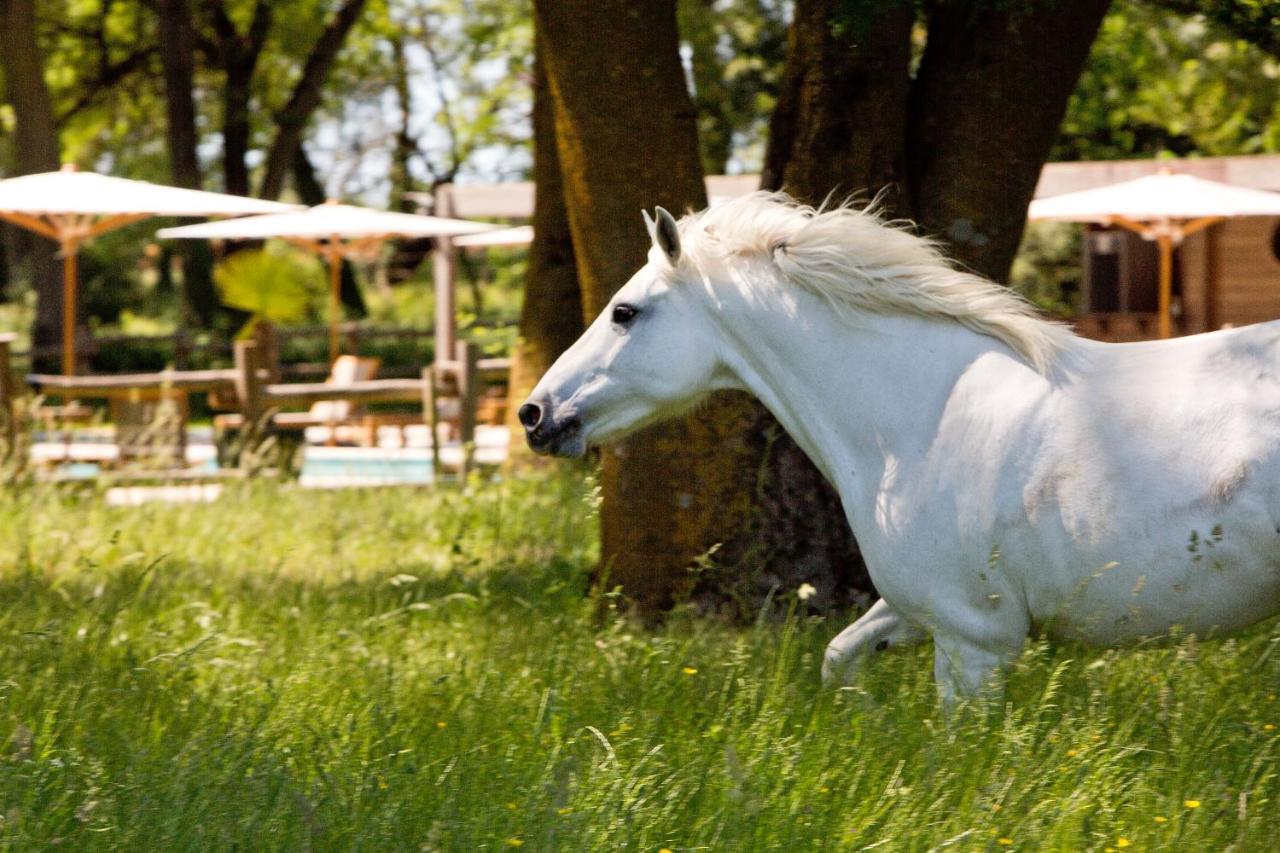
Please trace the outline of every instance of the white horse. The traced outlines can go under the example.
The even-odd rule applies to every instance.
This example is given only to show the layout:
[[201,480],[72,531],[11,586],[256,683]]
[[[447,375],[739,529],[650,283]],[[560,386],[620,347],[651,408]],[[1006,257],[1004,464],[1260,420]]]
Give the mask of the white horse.
[[659,208],[648,261],[539,383],[519,413],[533,449],[572,457],[650,422],[687,410],[714,389],[746,389],[768,407],[837,489],[883,604],[833,643],[824,667],[831,678],[881,630],[909,640],[928,632],[935,642],[935,677],[944,700],[978,691],[1018,654],[1031,631],[1108,645],[1165,634],[1175,625],[1200,635],[1242,627],[1280,611],[1280,324],[1267,324],[1166,341],[1114,345],[1088,341],[1040,317],[1012,291],[950,266],[931,243],[856,209],[815,210],[763,192],[724,203],[677,222]]

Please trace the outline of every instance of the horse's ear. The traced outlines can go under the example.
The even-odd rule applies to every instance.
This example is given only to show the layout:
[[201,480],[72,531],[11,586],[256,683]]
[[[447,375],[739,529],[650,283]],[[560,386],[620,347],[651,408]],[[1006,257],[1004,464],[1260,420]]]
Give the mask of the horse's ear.
[[673,216],[664,207],[658,206],[656,210],[656,222],[650,223],[650,230],[654,244],[662,250],[673,267],[677,266],[681,253],[680,239],[677,224]]

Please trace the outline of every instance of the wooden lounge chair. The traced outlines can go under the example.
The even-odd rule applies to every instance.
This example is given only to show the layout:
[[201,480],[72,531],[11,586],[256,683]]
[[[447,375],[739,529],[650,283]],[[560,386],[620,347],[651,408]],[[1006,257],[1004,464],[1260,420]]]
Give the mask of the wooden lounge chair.
[[[272,417],[272,425],[277,432],[305,432],[310,428],[327,429],[327,443],[335,443],[338,437],[337,428],[343,426],[364,426],[364,415],[362,409],[345,400],[336,399],[314,403],[307,412],[277,412]],[[338,388],[351,383],[374,379],[380,365],[380,359],[343,355],[335,361],[325,382]],[[215,428],[221,432],[239,430],[243,425],[243,416],[237,412],[215,417]]]

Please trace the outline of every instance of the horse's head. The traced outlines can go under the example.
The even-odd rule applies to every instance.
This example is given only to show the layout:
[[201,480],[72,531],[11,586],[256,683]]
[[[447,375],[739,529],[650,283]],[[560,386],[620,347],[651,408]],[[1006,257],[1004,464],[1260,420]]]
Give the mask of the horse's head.
[[689,408],[716,386],[720,362],[714,342],[716,338],[705,296],[694,281],[687,263],[682,265],[679,230],[673,217],[659,206],[655,220],[644,214],[653,243],[648,262],[622,287],[576,343],[557,360],[517,412],[530,446],[536,452],[579,457],[593,446]]
[[829,686],[854,683],[864,662],[873,655],[895,648],[917,646],[929,637],[925,630],[905,620],[882,599],[876,602],[861,618],[847,628],[828,645],[822,667],[822,681]]

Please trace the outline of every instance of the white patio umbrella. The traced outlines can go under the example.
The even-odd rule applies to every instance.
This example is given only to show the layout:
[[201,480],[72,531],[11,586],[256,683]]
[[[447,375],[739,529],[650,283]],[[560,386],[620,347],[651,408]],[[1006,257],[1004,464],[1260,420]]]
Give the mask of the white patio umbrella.
[[1159,332],[1162,339],[1171,336],[1172,261],[1174,248],[1187,237],[1229,217],[1280,215],[1280,194],[1236,186],[1172,172],[1166,169],[1157,174],[1094,189],[1064,194],[1034,201],[1029,208],[1029,219],[1096,223],[1126,228],[1157,244],[1159,251]]
[[165,229],[157,233],[162,238],[198,239],[257,239],[280,238],[313,250],[328,259],[330,270],[330,362],[336,360],[339,354],[338,324],[341,262],[345,258],[369,252],[387,239],[401,237],[432,237],[462,235],[494,230],[496,226],[484,223],[422,215],[388,212],[330,201],[324,204],[298,211]]
[[452,240],[452,244],[457,247],[468,248],[512,247],[529,245],[533,241],[534,231],[532,226],[524,225],[493,230],[461,236]]
[[87,240],[104,233],[153,216],[198,217],[265,213],[293,209],[291,205],[236,196],[172,187],[79,171],[71,164],[60,171],[20,176],[0,181],[0,218],[59,242],[64,263],[63,345],[62,362],[64,375],[73,375],[75,364],[76,263],[79,246]]

